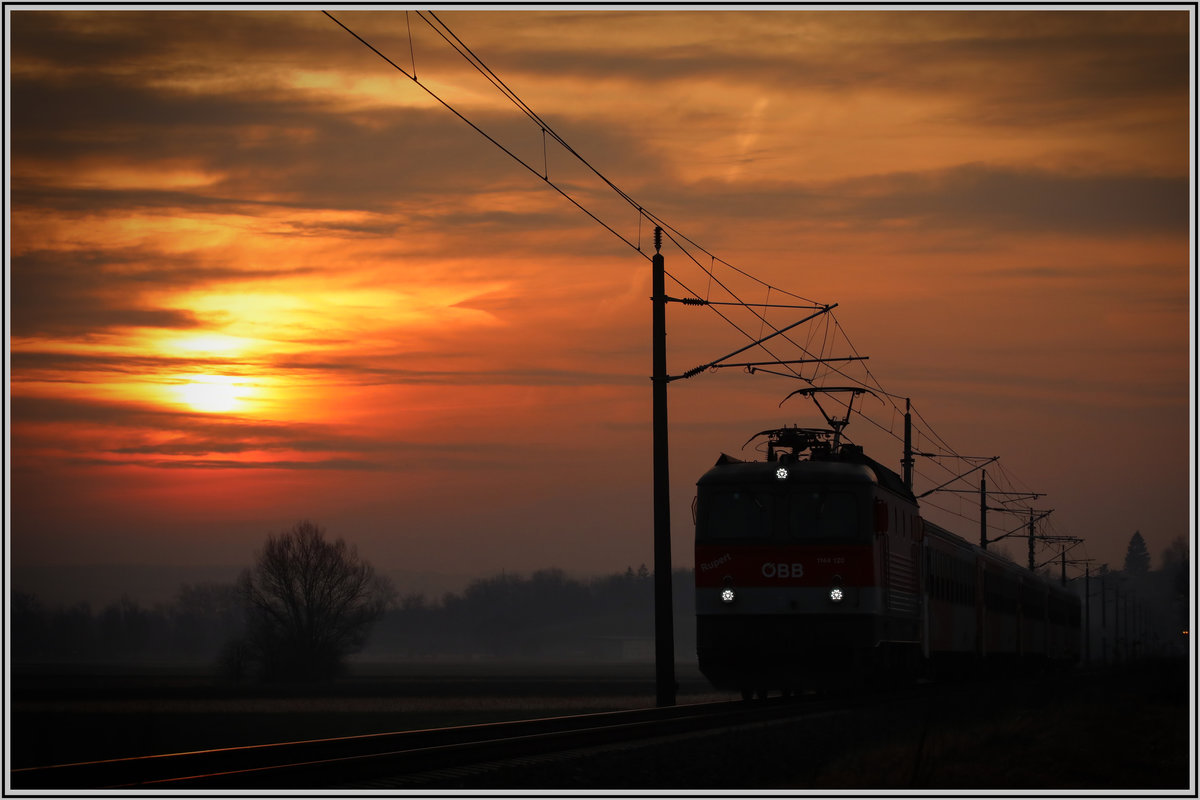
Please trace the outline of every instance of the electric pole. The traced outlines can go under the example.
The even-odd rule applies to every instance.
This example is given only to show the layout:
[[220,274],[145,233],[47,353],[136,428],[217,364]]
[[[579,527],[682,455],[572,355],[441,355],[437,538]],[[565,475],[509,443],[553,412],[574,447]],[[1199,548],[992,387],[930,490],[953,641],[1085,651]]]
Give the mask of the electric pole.
[[988,542],[987,535],[987,509],[986,469],[981,472],[979,492],[980,496],[980,547],[986,551]]
[[1090,666],[1091,659],[1090,648],[1091,631],[1090,626],[1090,564],[1085,566],[1084,612],[1084,629],[1085,633],[1084,650],[1084,663]]
[[658,707],[674,706],[675,700],[672,576],[667,397],[666,331],[665,312],[667,298],[665,288],[665,260],[661,253],[662,228],[655,227],[655,254],[652,259],[653,314],[652,319],[653,404],[652,415],[653,437],[654,567],[656,690]]
[[1031,572],[1035,571],[1036,566],[1035,551],[1035,540],[1036,536],[1035,529],[1035,524],[1034,511],[1031,507],[1029,510],[1028,535],[1028,567]]
[[906,397],[906,409],[904,419],[904,449],[902,459],[903,482],[906,488],[911,492],[913,487],[913,475],[914,457],[912,447],[911,400]]

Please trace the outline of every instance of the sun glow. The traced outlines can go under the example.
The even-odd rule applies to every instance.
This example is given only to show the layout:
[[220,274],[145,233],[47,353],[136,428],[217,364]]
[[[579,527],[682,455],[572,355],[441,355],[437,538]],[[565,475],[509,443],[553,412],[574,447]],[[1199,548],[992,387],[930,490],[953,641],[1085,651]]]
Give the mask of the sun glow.
[[164,349],[191,354],[211,354],[227,356],[238,354],[249,348],[251,342],[246,338],[216,333],[205,333],[171,339],[165,343]]
[[179,400],[193,409],[199,411],[213,413],[231,412],[241,407],[249,389],[231,376],[209,375],[195,375],[186,377],[184,382],[175,387]]

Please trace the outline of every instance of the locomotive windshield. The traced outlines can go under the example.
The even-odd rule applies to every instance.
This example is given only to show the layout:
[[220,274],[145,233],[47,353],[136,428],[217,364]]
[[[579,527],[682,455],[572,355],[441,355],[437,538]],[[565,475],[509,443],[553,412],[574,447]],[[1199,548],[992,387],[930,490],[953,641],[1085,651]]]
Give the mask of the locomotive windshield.
[[841,537],[852,536],[859,532],[857,506],[854,495],[844,491],[797,491],[790,495],[789,529],[792,535],[802,538],[823,537]]
[[802,488],[787,492],[759,487],[721,487],[700,492],[697,511],[697,541],[766,539],[778,541],[819,540],[845,540],[858,537],[863,531],[856,495],[850,491]]

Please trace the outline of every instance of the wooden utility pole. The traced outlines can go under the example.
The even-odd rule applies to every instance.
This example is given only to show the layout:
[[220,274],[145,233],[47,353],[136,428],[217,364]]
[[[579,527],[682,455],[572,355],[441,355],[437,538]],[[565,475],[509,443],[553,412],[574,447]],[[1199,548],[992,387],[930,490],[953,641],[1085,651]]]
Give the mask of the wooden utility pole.
[[661,253],[662,228],[655,227],[655,254],[652,259],[653,317],[652,331],[653,391],[652,425],[653,431],[654,567],[656,690],[658,707],[674,706],[675,696],[671,540],[667,397],[666,331],[665,312],[667,298],[665,290],[665,260]]

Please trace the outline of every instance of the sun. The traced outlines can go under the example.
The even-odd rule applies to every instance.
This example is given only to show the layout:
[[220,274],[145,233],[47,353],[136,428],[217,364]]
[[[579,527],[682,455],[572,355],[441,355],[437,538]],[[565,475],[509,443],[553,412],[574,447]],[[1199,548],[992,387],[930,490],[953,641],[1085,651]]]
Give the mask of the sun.
[[235,411],[241,406],[246,389],[234,377],[217,375],[193,375],[188,377],[176,389],[180,400],[194,410],[211,413],[219,413]]

